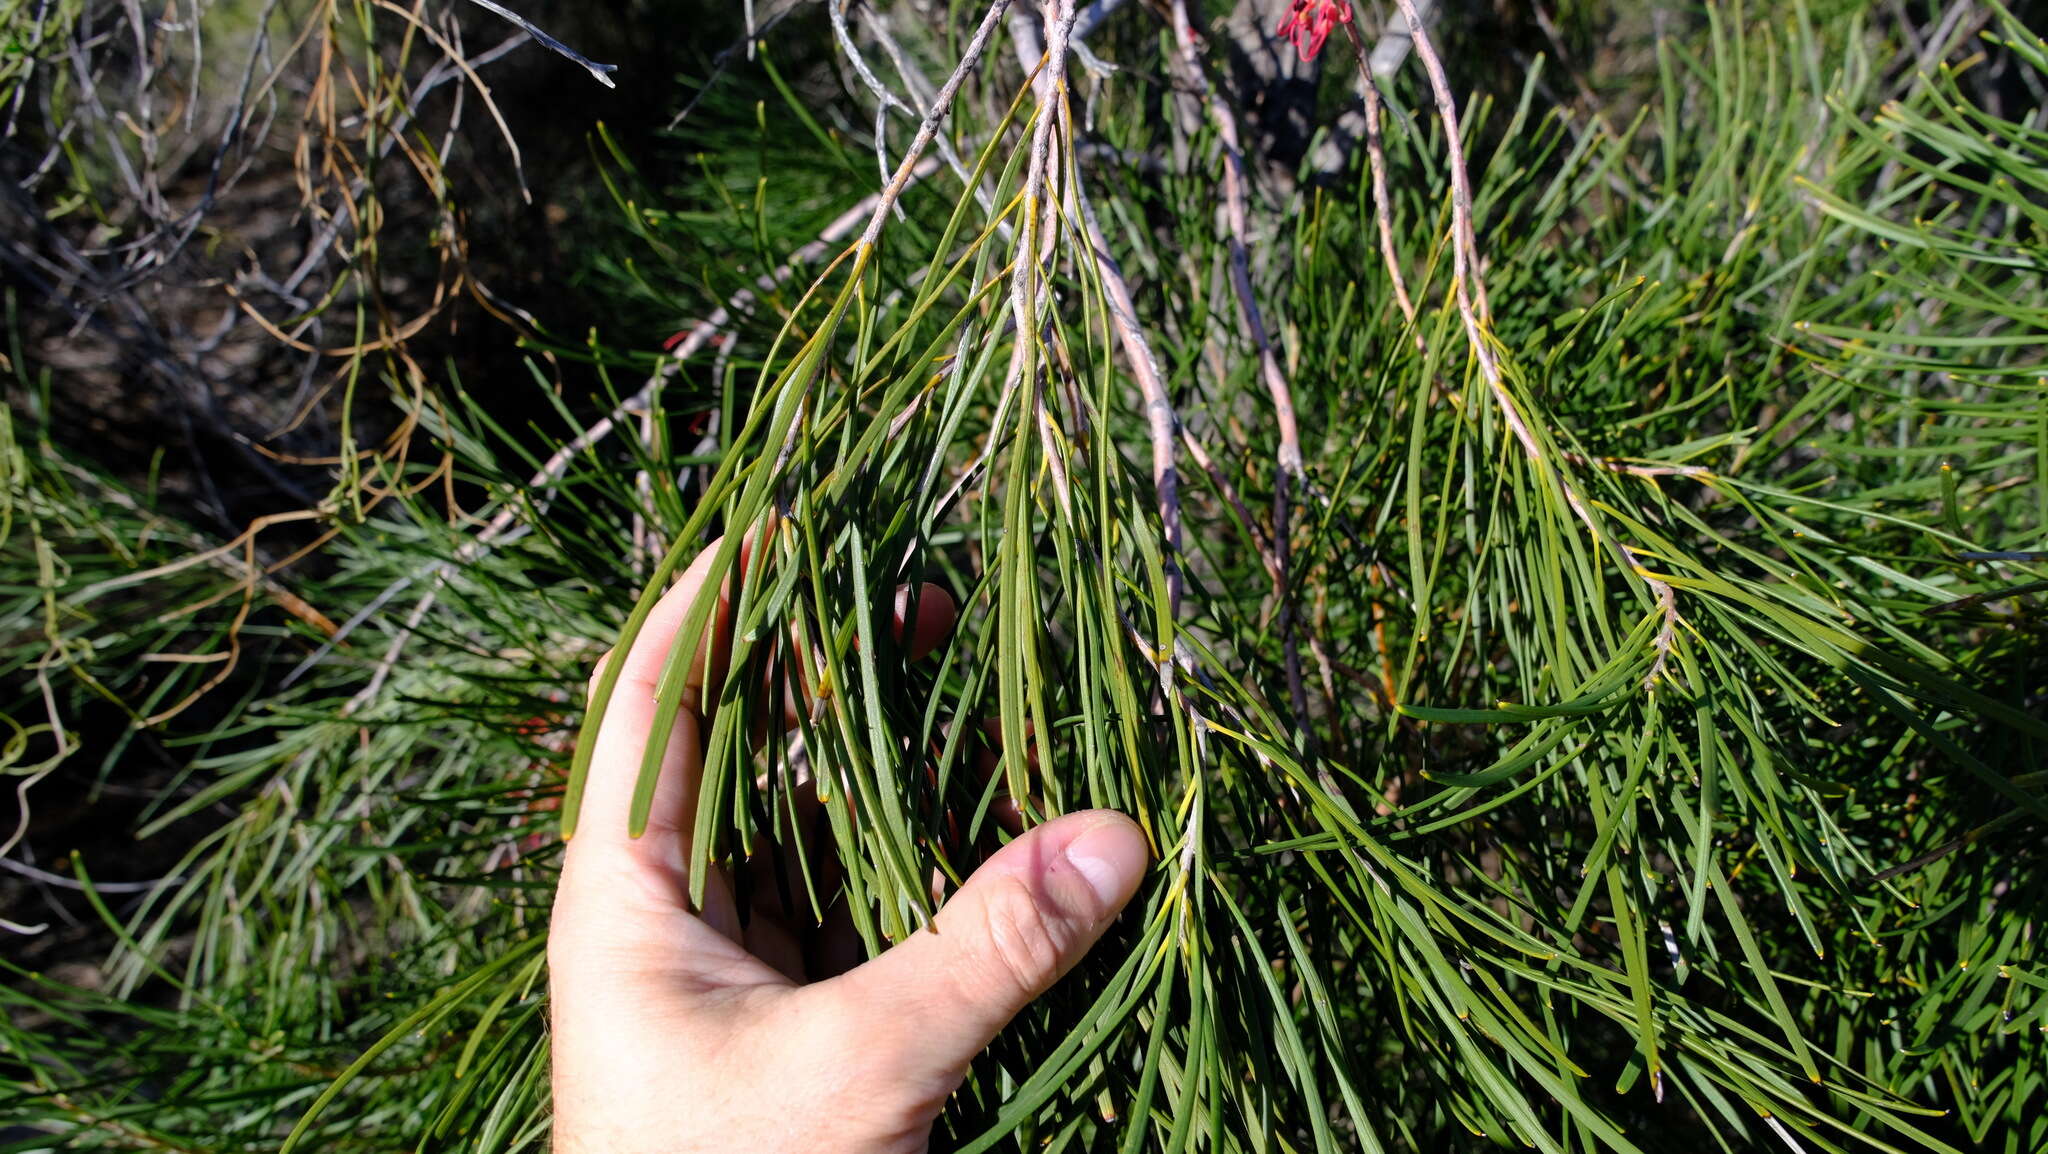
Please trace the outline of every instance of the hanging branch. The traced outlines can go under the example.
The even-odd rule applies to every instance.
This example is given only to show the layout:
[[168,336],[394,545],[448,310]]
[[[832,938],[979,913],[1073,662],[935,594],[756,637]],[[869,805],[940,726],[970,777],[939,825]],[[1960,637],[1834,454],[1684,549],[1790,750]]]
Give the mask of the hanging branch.
[[[827,7],[833,32],[841,50],[863,84],[876,99],[874,134],[874,147],[881,181],[886,185],[890,174],[887,140],[888,113],[893,109],[910,110],[873,72],[854,41],[846,17],[849,0],[829,0]],[[941,149],[946,147],[945,139],[940,137]]]
[[1045,278],[1056,249],[1059,232],[1058,198],[1047,193],[1055,171],[1064,168],[1064,136],[1057,130],[1061,122],[1060,110],[1065,100],[1066,66],[1074,15],[1072,0],[1055,0],[1056,11],[1047,36],[1044,62],[1031,81],[1040,100],[1022,195],[1024,208],[1023,249],[1013,267],[1011,278],[1012,323],[1017,331],[1006,390],[1020,386],[1029,389],[1033,416],[1045,446],[1046,464],[1064,506],[1072,500],[1064,458],[1052,430],[1040,380],[1045,370],[1038,366],[1036,354],[1041,343],[1039,317],[1050,300]]
[[[884,13],[875,10],[865,25],[869,33],[882,48],[906,86],[912,109],[920,118],[929,112],[932,91],[927,77],[917,67],[895,38]],[[941,157],[963,184],[969,187],[983,209],[992,213],[994,209],[993,197],[984,182],[976,181],[955,148],[949,136],[943,133],[935,136],[933,142]],[[1000,227],[1007,233],[1007,224]]]
[[[1492,397],[1529,459],[1555,478],[1569,507],[1598,543],[1603,538],[1600,526],[1570,475],[1550,459],[1505,384],[1495,353],[1484,329],[1490,324],[1490,308],[1481,274],[1469,174],[1464,155],[1459,115],[1445,68],[1413,0],[1396,0],[1407,21],[1416,57],[1422,62],[1444,130],[1452,190],[1452,240],[1455,296],[1470,348]],[[1675,647],[1679,617],[1675,587],[1642,566],[1633,550],[1623,547],[1633,573],[1651,592],[1663,621],[1651,644],[1656,657],[1642,684],[1650,688],[1663,676]],[[1618,472],[1633,472],[1629,465],[1607,466]],[[1568,453],[1566,463],[1578,455]]]
[[1168,395],[1155,354],[1138,321],[1133,296],[1120,266],[1110,251],[1092,204],[1077,174],[1074,184],[1075,199],[1088,245],[1103,285],[1111,322],[1143,400],[1152,453],[1152,467],[1156,498],[1164,536],[1164,563],[1171,616],[1178,618],[1183,596],[1183,577],[1179,559],[1183,543],[1175,443],[1182,427]]
[[[1103,285],[1111,323],[1142,398],[1152,452],[1152,472],[1165,549],[1163,558],[1170,613],[1177,620],[1184,597],[1184,575],[1181,568],[1182,528],[1175,441],[1182,428],[1166,390],[1156,354],[1137,319],[1134,297],[1121,267],[1112,254],[1075,163],[1067,198],[1069,214],[1079,219],[1090,254]],[[1070,48],[1080,51],[1082,41],[1122,5],[1125,0],[1099,0],[1076,13],[1066,38]],[[1036,68],[1039,53],[1037,30],[1029,21],[1012,20],[1016,50],[1027,73]],[[1043,97],[1044,73],[1033,78]]]
[[1177,59],[1189,87],[1204,101],[1222,144],[1225,162],[1223,184],[1232,282],[1244,326],[1259,359],[1262,378],[1274,406],[1279,429],[1272,537],[1276,563],[1275,591],[1288,688],[1296,724],[1313,748],[1297,629],[1295,599],[1290,586],[1290,507],[1294,493],[1305,487],[1302,454],[1291,388],[1281,367],[1253,291],[1246,238],[1250,232],[1245,162],[1236,124],[1231,111],[1203,74],[1196,37],[1183,0],[1173,0],[1171,15],[1174,40],[1179,47]]
[[934,97],[918,130],[900,162],[895,176],[879,194],[859,243],[862,248],[871,249],[878,240],[889,213],[904,190],[914,178],[913,173],[923,164],[922,155],[937,133],[938,126],[949,113],[960,88],[979,62],[993,32],[1009,5],[1009,0],[994,0],[963,51],[961,61]]

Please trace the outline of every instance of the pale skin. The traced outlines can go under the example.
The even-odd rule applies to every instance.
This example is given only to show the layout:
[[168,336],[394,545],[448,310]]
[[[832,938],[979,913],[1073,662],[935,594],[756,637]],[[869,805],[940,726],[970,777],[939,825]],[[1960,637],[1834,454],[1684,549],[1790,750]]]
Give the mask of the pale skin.
[[[1036,826],[1003,846],[946,899],[933,924],[860,965],[857,948],[817,929],[807,904],[800,921],[780,917],[779,901],[755,902],[743,929],[731,877],[716,869],[705,880],[702,908],[689,904],[690,869],[705,868],[687,845],[703,754],[696,692],[686,693],[643,837],[627,836],[630,797],[654,716],[654,684],[711,563],[715,547],[700,555],[654,610],[624,661],[596,743],[582,811],[565,855],[549,941],[555,1149],[573,1154],[822,1151],[883,1154],[926,1150],[934,1121],[976,1056],[1005,1024],[1085,955],[1136,891],[1149,862],[1146,842],[1131,820],[1108,810],[1074,813]],[[914,658],[930,651],[953,624],[951,599],[928,585],[913,611],[902,594],[896,605],[897,637]],[[693,690],[722,647],[713,645],[707,662],[694,662]]]

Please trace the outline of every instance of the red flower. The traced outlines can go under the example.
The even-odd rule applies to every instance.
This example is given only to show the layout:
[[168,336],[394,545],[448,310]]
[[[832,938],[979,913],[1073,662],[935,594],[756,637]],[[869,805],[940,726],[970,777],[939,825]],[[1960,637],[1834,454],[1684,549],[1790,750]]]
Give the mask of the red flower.
[[1293,42],[1300,59],[1305,62],[1314,58],[1336,26],[1351,23],[1354,14],[1348,0],[1292,0],[1290,12],[1276,30],[1277,35],[1285,36]]

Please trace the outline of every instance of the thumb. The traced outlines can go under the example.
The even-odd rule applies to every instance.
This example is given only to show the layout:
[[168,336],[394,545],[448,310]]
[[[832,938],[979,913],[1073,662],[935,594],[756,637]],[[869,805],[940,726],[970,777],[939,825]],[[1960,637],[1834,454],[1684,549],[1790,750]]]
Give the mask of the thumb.
[[1085,956],[1136,891],[1150,859],[1146,840],[1129,817],[1098,809],[1069,815],[1033,829],[994,854],[938,912],[930,929],[920,931],[867,964],[806,991],[838,1000],[877,1030],[907,1042],[916,1062],[934,1075],[950,1074],[954,1081],[1006,1023]]

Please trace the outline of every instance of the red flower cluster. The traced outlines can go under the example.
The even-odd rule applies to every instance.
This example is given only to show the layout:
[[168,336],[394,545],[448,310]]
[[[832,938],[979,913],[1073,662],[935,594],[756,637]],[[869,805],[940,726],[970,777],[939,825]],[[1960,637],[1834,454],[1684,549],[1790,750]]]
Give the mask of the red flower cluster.
[[1295,46],[1300,59],[1305,62],[1316,56],[1335,27],[1352,22],[1353,12],[1348,0],[1292,0],[1290,13],[1276,30],[1276,34],[1289,38]]

